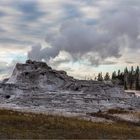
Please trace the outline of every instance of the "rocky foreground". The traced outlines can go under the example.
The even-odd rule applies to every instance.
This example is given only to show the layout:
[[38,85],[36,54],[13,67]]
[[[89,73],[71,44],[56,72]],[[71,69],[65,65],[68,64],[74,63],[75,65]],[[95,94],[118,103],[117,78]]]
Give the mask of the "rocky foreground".
[[4,108],[16,109],[17,110],[40,112],[47,113],[51,113],[70,116],[71,115],[82,116],[91,119],[94,113],[105,112],[111,109],[119,109],[123,110],[139,112],[140,110],[140,97],[130,94],[125,93],[122,87],[114,85],[110,82],[107,83],[103,82],[94,81],[78,80],[72,77],[68,76],[65,71],[58,71],[54,70],[45,63],[41,62],[32,61],[28,60],[25,64],[16,64],[15,68],[10,78],[3,81],[0,85],[0,106]]

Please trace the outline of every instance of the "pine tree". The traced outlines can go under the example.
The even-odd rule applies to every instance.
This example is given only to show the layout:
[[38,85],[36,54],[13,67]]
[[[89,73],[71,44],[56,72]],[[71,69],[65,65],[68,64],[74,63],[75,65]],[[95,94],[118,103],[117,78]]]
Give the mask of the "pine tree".
[[98,76],[97,80],[99,81],[103,81],[102,73],[99,73]]
[[129,76],[129,81],[130,79],[129,83],[130,81],[130,89],[134,88],[133,87],[134,80],[133,77],[134,69],[132,65],[131,70]]
[[128,89],[127,85],[128,81],[128,72],[129,74],[127,67],[124,69],[124,89],[127,90]]
[[120,69],[119,71],[118,69],[118,79],[121,73]]
[[140,89],[139,80],[140,73],[139,66],[137,66],[135,76],[136,84],[135,82],[136,86],[135,84],[136,90],[139,90]]
[[128,74],[128,71],[127,66],[124,70],[124,74]]
[[110,79],[109,73],[107,72],[104,78],[105,81],[109,81]]
[[120,81],[121,79],[120,80],[121,72],[122,71],[118,70],[118,74],[116,78]]
[[112,74],[112,80],[115,80],[117,76],[116,73],[116,72],[115,70]]
[[121,73],[119,77],[120,83],[120,85],[124,85],[124,73]]
[[134,71],[134,69],[132,65],[131,67],[131,73],[135,72]]

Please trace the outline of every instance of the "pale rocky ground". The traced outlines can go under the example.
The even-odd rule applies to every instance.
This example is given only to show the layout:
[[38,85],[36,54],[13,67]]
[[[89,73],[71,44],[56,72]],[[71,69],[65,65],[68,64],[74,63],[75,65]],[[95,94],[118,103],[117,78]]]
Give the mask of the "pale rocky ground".
[[[10,78],[3,81],[0,85],[0,104],[1,108],[6,108],[25,111],[48,113],[53,114],[69,116],[79,116],[88,119],[92,119],[97,121],[97,118],[92,117],[88,114],[92,113],[103,112],[113,108],[121,108],[127,110],[133,110],[136,112],[140,112],[140,97],[133,94],[129,94],[125,93],[122,87],[114,85],[110,82],[105,83],[105,82],[79,80],[77,80],[72,77],[68,76],[65,71],[58,71],[54,70],[45,63],[43,62],[36,62],[28,61],[24,64],[17,64]],[[103,120],[104,122],[104,119],[99,119],[100,121]]]

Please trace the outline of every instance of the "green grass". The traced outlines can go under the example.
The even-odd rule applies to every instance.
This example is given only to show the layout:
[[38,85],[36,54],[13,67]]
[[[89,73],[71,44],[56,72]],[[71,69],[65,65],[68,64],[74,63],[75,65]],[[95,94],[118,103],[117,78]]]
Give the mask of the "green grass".
[[23,113],[15,111],[5,110],[0,110],[0,137],[1,139],[8,138],[13,139],[11,138],[22,139],[27,139],[25,138],[32,139],[39,139],[43,138],[54,139],[90,139],[97,138],[101,139],[101,138],[105,139],[114,138],[126,139],[131,138],[140,138],[140,127],[128,124],[116,123],[111,124],[107,123],[97,123],[89,121],[81,120],[80,120],[76,118],[72,118],[56,116],[39,114],[27,113]]

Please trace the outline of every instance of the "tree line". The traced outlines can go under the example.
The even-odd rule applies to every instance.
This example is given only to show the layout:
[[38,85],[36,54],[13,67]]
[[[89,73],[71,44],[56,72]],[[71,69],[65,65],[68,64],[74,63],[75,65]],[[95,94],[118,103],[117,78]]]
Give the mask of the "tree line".
[[119,84],[124,86],[124,89],[131,89],[140,90],[140,70],[138,65],[135,69],[134,69],[133,65],[129,71],[127,67],[126,67],[122,73],[119,69],[117,72],[115,70],[112,74],[112,76],[109,75],[109,72],[106,73],[104,77],[103,77],[102,73],[99,73],[97,77],[96,76],[95,80],[102,81],[112,81],[114,83]]

